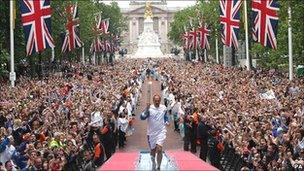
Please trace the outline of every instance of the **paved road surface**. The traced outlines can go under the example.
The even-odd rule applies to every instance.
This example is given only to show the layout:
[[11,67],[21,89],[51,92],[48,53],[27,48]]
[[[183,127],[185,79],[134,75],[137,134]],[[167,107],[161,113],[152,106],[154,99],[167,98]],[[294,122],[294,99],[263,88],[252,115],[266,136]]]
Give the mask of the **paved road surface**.
[[[136,114],[136,118],[134,124],[135,130],[132,136],[127,137],[127,140],[125,148],[118,151],[130,152],[131,151],[149,150],[147,140],[146,132],[147,122],[145,121],[141,121],[139,118],[140,113],[143,111],[146,106],[148,99],[148,81],[146,80],[143,85],[142,88],[142,93],[140,99],[140,103],[137,107],[135,114]],[[173,122],[171,122],[169,127],[167,127],[167,137],[164,144],[164,150],[181,150],[183,146],[183,142],[181,136],[177,133],[173,131]],[[156,93],[161,94],[160,86],[160,82],[159,82],[152,80],[151,90],[152,94],[151,99],[151,104],[152,102],[152,95]]]

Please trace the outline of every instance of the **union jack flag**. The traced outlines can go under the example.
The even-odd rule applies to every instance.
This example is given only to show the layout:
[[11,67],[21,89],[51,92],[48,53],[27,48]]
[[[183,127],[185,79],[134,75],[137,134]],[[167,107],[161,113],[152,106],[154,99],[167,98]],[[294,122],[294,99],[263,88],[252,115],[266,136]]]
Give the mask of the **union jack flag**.
[[116,35],[114,35],[114,43],[116,47],[117,45],[117,48],[120,44],[120,36]]
[[99,30],[101,30],[103,34],[108,34],[109,32],[108,33],[109,25],[109,18],[105,19],[101,19],[101,18],[99,15],[98,24],[97,25]]
[[197,49],[197,43],[198,31],[197,33],[195,29],[193,29],[193,30],[189,32],[191,40],[190,44],[191,42],[190,47],[193,49]]
[[65,10],[66,12],[67,17],[66,30],[65,38],[63,42],[62,48],[62,52],[68,51],[72,51],[74,49],[78,47],[81,47],[83,43],[82,42],[79,37],[79,28],[78,30],[79,23],[78,10],[77,3],[75,4],[68,4]]
[[101,33],[103,33],[103,30],[100,29],[101,23],[102,19],[101,21],[101,16],[99,15],[100,16],[96,16],[95,19],[96,23],[94,25],[92,29],[93,29],[93,32],[95,36],[91,45],[90,51],[91,53],[96,52],[103,52],[105,51],[105,47],[103,41],[101,41],[100,36]]
[[258,42],[265,46],[275,49],[277,48],[277,38],[276,40],[278,22],[279,18],[278,16],[279,4],[276,0],[252,0],[252,7],[253,13],[254,25],[252,29],[253,31],[252,33],[254,41]]
[[93,41],[91,45],[90,52],[92,53],[96,52],[100,52],[104,51],[104,46],[99,37],[96,37]]
[[210,49],[210,44],[209,46],[208,38],[210,30],[207,28],[207,24],[203,24],[205,25],[203,27],[200,23],[200,27],[197,30],[197,32],[201,35],[199,36],[200,40],[200,48],[203,49]]
[[112,39],[111,46],[112,50],[111,48],[111,52],[114,52],[119,50],[119,36],[117,35],[112,35]]
[[186,50],[190,49],[190,41],[191,37],[188,31],[185,30],[187,29],[184,29],[185,31],[182,36],[183,42],[183,46],[184,50]]
[[41,52],[46,48],[53,48],[55,47],[53,39],[51,35],[51,17],[52,11],[50,5],[50,0],[36,0],[38,1],[30,0],[20,0],[20,4],[21,18],[23,26],[26,42],[26,52],[27,56],[34,54],[36,52]]
[[114,53],[116,51],[116,47],[112,41],[110,44],[110,53]]
[[111,52],[111,45],[109,41],[108,40],[104,40],[103,43],[104,48],[104,52]]
[[222,33],[221,35],[223,44],[224,44],[230,47],[233,45],[237,50],[238,47],[238,35],[240,23],[240,12],[239,10],[241,6],[242,2],[241,0],[220,0],[220,20]]
[[187,41],[188,37],[187,39],[188,35],[187,37],[187,32],[181,34],[181,38],[183,41],[183,48],[184,50],[187,49]]

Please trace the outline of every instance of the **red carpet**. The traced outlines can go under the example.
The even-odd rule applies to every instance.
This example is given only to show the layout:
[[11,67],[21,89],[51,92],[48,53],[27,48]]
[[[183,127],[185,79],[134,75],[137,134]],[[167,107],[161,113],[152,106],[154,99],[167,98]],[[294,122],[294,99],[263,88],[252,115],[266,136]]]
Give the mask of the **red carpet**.
[[195,171],[193,170],[208,171],[214,171],[218,170],[209,164],[205,162],[193,154],[189,152],[181,151],[166,151],[166,154],[173,160],[174,160],[177,165],[178,169],[182,171],[183,170],[188,170]]
[[129,153],[123,152],[116,152],[109,160],[105,162],[99,170],[100,171],[107,171],[130,170],[135,170],[135,166],[139,156],[139,152],[127,152]]
[[[177,169],[181,171],[185,170],[189,170],[193,171],[197,170],[202,171],[215,171],[219,170],[215,168],[209,164],[203,161],[199,158],[192,154],[193,153],[182,151],[166,151],[165,153],[176,163],[177,167]],[[99,171],[130,170],[135,170],[136,166],[137,163],[139,158],[140,152],[116,152],[99,170]],[[149,168],[146,169],[149,170]]]

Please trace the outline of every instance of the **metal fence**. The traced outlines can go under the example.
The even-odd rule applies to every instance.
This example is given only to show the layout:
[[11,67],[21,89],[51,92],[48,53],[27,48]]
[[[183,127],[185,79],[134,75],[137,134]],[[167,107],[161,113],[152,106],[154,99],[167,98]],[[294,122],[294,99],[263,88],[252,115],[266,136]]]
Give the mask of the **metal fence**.
[[231,170],[236,171],[241,170],[245,163],[243,158],[241,154],[238,154],[233,146],[232,146],[227,142],[225,142],[224,145],[224,151],[222,152],[221,161],[222,167],[226,170]]

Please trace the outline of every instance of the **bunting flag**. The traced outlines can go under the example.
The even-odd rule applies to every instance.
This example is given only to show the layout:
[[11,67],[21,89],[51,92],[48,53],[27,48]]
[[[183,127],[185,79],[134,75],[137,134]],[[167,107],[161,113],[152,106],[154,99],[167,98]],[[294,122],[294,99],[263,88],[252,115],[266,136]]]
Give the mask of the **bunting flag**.
[[240,9],[242,2],[241,0],[220,0],[220,21],[222,33],[221,35],[223,44],[230,47],[234,46],[237,50],[238,46],[238,36],[240,25]]
[[278,28],[278,24],[279,16],[278,18],[279,3],[275,0],[252,0],[253,20],[254,18],[252,31],[253,39],[253,40],[262,44],[263,46],[268,47],[275,49],[277,48],[277,41],[276,37]]
[[109,41],[108,40],[104,40],[103,42],[104,52],[111,52],[111,45]]
[[53,39],[51,35],[51,17],[52,11],[50,5],[50,0],[41,0],[37,1],[29,0],[19,0],[20,4],[21,18],[25,36],[26,42],[26,52],[27,56],[31,55],[37,52],[41,53],[44,49],[49,48],[53,48],[55,47]]
[[96,37],[93,41],[91,45],[90,52],[92,53],[96,52],[100,52],[104,51],[104,46],[99,37]]
[[120,40],[118,35],[112,35],[113,39],[112,37],[111,48],[111,52],[113,53],[119,50],[119,40]]
[[209,46],[208,38],[210,31],[207,27],[207,23],[206,25],[205,23],[203,27],[200,23],[200,27],[197,30],[198,34],[199,32],[200,48],[203,49],[210,49],[210,44]]
[[100,28],[102,20],[101,21],[101,16],[99,15],[100,16],[96,16],[95,19],[96,25],[95,23],[92,29],[95,36],[94,37],[93,41],[91,45],[90,51],[91,53],[100,52],[105,52],[105,49],[104,42],[100,40],[100,34],[104,33],[103,32],[102,28],[101,30]]
[[196,31],[193,27],[193,30],[189,32],[191,40],[190,38],[190,48],[193,49],[197,49],[197,44],[198,32],[196,32]]
[[109,28],[109,18],[105,19],[101,19],[100,15],[99,17],[97,26],[99,30],[101,30],[103,34],[109,34],[108,30]]
[[114,43],[117,48],[119,47],[120,43],[120,39],[118,35],[115,35],[114,38]]
[[188,31],[184,31],[186,32],[182,35],[183,43],[183,49],[186,50],[190,49],[190,35]]
[[110,45],[110,51],[111,53],[115,53],[117,48],[115,44],[113,43],[115,42],[111,42]]
[[62,52],[69,51],[71,51],[76,48],[81,47],[83,43],[82,42],[79,37],[79,27],[78,29],[79,24],[79,20],[77,3],[75,4],[68,4],[65,10],[67,18],[66,29],[66,33],[65,38],[63,42],[62,48]]

